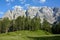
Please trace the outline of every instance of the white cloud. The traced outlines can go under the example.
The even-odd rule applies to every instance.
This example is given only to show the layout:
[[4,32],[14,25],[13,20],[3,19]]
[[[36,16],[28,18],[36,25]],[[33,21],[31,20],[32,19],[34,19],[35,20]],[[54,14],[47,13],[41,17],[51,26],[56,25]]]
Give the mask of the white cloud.
[[6,2],[12,2],[16,0],[14,0],[6,0]]
[[11,0],[11,2],[12,2],[16,0]]
[[22,1],[26,1],[24,0],[19,0]]
[[25,4],[24,7],[28,8],[32,5],[29,4]]
[[30,6],[30,4],[25,4],[25,6]]
[[9,0],[6,0],[6,2],[9,2]]
[[27,1],[25,0],[18,0],[22,3],[20,4],[23,4]]
[[5,12],[1,12],[0,10],[0,14],[3,14]]
[[18,8],[19,9],[23,9],[23,7],[16,5],[15,6],[11,8],[15,9]]
[[32,0],[33,2],[37,2],[39,0]]
[[6,0],[8,7],[11,3],[12,2],[16,1],[14,0]]
[[8,7],[11,3],[7,3]]
[[45,3],[47,1],[45,0],[40,0],[40,3]]
[[47,1],[45,0],[34,0],[32,1],[36,4],[37,3],[45,3]]
[[31,6],[32,9],[38,8],[40,7],[35,6]]

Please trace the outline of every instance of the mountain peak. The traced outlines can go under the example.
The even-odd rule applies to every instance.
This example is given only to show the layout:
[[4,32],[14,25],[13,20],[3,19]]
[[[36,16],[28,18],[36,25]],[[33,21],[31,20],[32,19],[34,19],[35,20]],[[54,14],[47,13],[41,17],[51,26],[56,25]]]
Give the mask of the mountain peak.
[[[15,5],[14,10],[10,11],[10,10],[7,11],[3,18],[6,17],[8,17],[10,19],[15,19],[19,16],[23,16],[26,17],[26,15],[31,17],[29,18],[33,18],[37,16],[40,17],[41,21],[42,24],[44,18],[50,23],[52,24],[59,19],[60,15],[60,9],[58,8],[53,8],[45,6],[43,7],[36,7],[32,6],[34,7],[29,7],[28,10],[23,10],[22,7],[18,7],[16,6]],[[55,15],[55,16],[54,17],[54,15]]]

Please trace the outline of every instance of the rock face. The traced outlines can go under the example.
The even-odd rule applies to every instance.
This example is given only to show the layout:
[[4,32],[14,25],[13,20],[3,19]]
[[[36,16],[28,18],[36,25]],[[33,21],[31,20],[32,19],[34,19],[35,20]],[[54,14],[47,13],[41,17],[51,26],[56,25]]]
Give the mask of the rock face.
[[46,7],[29,7],[27,11],[26,9],[26,11],[20,8],[13,8],[15,9],[11,11],[9,10],[6,12],[3,18],[8,17],[10,19],[15,19],[19,16],[23,16],[26,17],[27,16],[28,18],[28,15],[31,19],[37,16],[38,17],[40,17],[41,21],[42,24],[44,17],[49,23],[53,24],[55,21],[59,21],[60,19],[60,8],[56,8]]
[[19,8],[15,8],[12,12],[13,15],[13,19],[15,19],[19,16],[21,16],[22,18],[22,16],[26,17],[25,12],[25,10]]
[[53,10],[49,7],[43,7],[40,12],[44,14],[43,16],[48,22],[52,24],[54,21],[55,23],[55,17],[53,17]]
[[41,24],[42,23],[44,18],[50,23],[52,24],[53,23],[56,21],[55,18],[54,16],[53,18],[53,13],[54,13],[52,8],[48,7],[30,7],[27,11],[28,16],[30,16],[32,18],[36,16],[39,16],[41,20]]
[[57,21],[60,21],[60,8],[55,8],[53,9],[55,18]]
[[10,20],[15,19],[19,16],[23,16],[26,17],[25,12],[26,11],[21,9],[17,7],[15,8],[13,9],[15,10],[10,11],[12,10],[8,10],[3,17],[3,18],[8,17]]
[[13,19],[13,14],[11,10],[8,10],[3,17],[3,18],[8,17],[9,19]]

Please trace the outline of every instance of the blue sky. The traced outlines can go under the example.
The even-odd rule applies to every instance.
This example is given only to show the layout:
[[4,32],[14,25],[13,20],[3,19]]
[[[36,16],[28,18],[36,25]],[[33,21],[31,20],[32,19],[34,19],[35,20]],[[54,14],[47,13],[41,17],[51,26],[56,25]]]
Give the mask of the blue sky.
[[2,17],[7,10],[12,10],[14,8],[12,7],[19,6],[24,8],[22,9],[27,9],[28,6],[39,6],[37,7],[42,6],[55,7],[60,7],[60,0],[0,0],[0,19]]

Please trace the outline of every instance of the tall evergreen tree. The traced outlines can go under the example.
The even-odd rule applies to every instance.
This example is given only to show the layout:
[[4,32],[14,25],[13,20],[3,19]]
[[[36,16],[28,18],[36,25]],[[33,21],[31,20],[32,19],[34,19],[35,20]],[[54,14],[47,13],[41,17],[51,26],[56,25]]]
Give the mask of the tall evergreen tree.
[[2,20],[0,20],[0,34],[1,32],[2,28],[1,30],[2,24]]
[[8,18],[4,18],[2,21],[2,28],[3,32],[7,33],[9,29],[10,25],[10,20]]
[[52,29],[52,33],[56,34],[60,34],[60,22],[57,22],[53,24]]
[[47,31],[51,32],[51,26],[49,22],[46,22],[48,21],[44,19],[42,29]]
[[41,25],[39,16],[38,18],[36,17],[35,16],[32,20],[32,24],[31,22],[32,28],[34,30],[39,30]]
[[23,15],[23,17],[19,16],[15,21],[16,25],[18,30],[23,30],[25,25],[25,19]]

